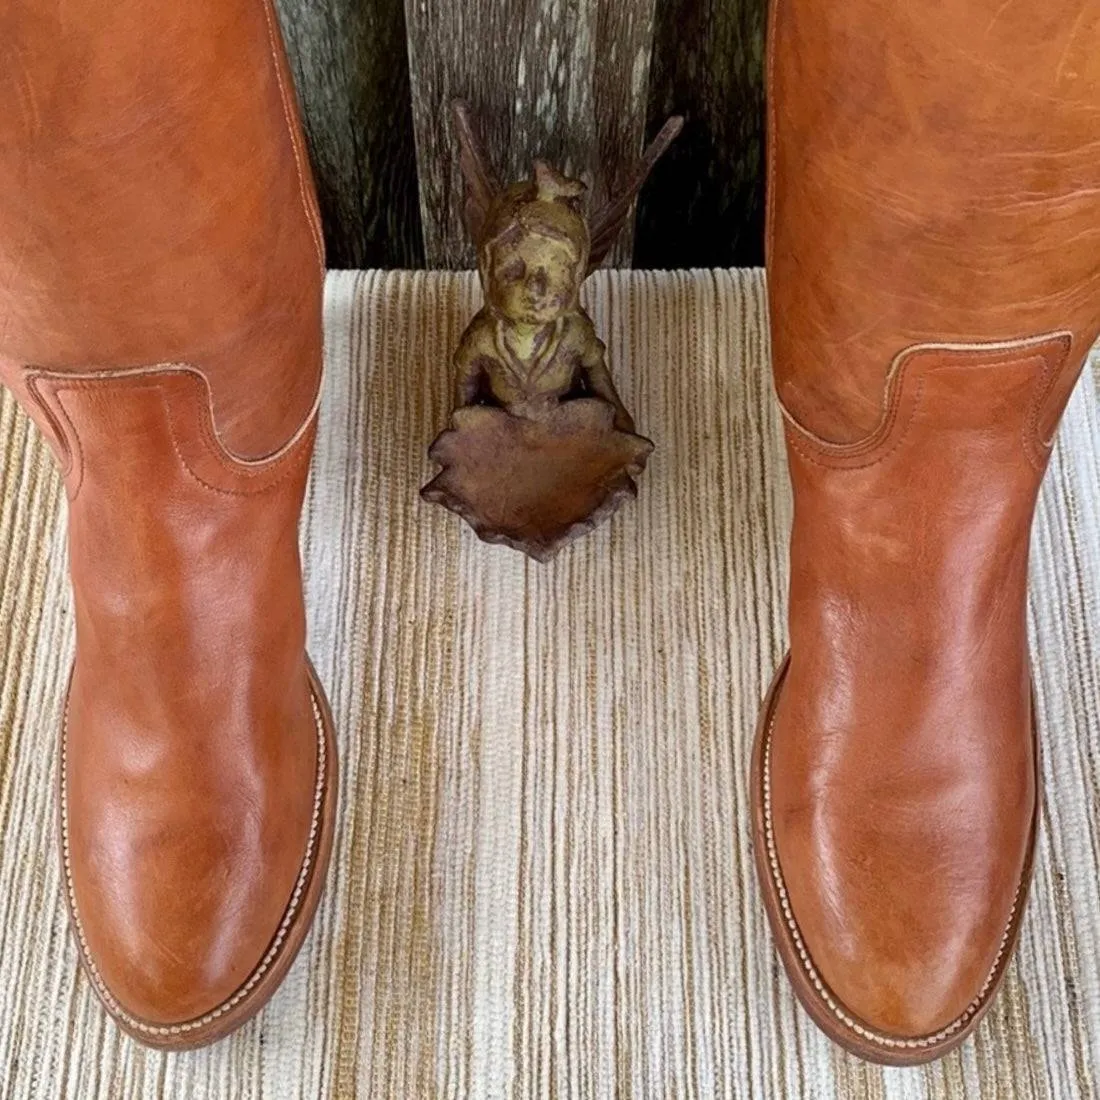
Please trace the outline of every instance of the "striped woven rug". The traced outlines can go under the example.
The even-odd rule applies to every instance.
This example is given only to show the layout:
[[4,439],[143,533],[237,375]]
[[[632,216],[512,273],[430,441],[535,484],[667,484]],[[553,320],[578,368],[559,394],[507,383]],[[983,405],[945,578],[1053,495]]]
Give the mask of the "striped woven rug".
[[0,410],[0,1098],[54,1098],[557,1098],[1092,1097],[1100,1075],[1100,371],[1090,367],[1073,399],[1043,493],[1034,540],[1030,618],[1044,737],[1045,814],[1029,911],[1005,989],[974,1038],[941,1063],[922,1069],[881,1071],[832,1048],[797,1007],[773,951],[753,879],[746,780],[756,708],[784,645],[785,544],[791,513],[778,418],[769,387],[764,283],[760,272],[597,273],[585,293],[627,404],[658,446],[634,504],[547,566],[481,543],[453,516],[416,495],[433,471],[424,452],[449,411],[449,355],[479,299],[472,275],[339,273],[328,282],[326,378],[320,437],[303,525],[312,651],[336,712],[342,765],[340,823],[328,887],[315,927],[285,986],[259,1018],[217,1047],[179,1056],[144,1052],[109,1024],[82,976],[66,929],[54,847],[54,746],[73,629],[65,569],[62,491],[40,443],[6,397]]

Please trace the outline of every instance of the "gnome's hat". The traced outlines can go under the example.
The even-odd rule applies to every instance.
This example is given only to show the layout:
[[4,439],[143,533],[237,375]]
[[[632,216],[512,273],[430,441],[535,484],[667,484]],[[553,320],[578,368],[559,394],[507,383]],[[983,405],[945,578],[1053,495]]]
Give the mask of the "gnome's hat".
[[482,242],[478,250],[479,267],[484,281],[491,279],[492,254],[496,246],[512,242],[527,234],[537,235],[566,245],[574,256],[577,288],[583,280],[587,267],[590,245],[589,229],[580,211],[580,201],[587,189],[583,182],[563,175],[545,161],[535,160],[531,179],[510,185],[493,203],[486,219]]

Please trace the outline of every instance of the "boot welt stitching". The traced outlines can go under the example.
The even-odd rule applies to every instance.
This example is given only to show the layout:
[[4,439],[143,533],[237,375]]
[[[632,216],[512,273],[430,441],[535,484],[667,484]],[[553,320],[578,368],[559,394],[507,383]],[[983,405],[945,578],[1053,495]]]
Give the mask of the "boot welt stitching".
[[61,740],[61,818],[62,850],[67,892],[72,921],[78,938],[85,966],[100,996],[113,1014],[133,1029],[149,1035],[166,1036],[182,1035],[213,1023],[240,1003],[249,995],[277,957],[298,909],[313,862],[326,784],[326,760],[327,750],[324,724],[314,690],[311,684],[311,701],[318,741],[317,776],[310,829],[305,856],[289,903],[271,945],[244,985],[231,997],[199,1018],[175,1025],[150,1025],[130,1015],[115,1000],[93,963],[77,909],[71,873],[67,817],[67,800],[65,779],[68,720],[68,703],[65,711]]
[[1000,964],[1013,933],[1015,919],[1026,880],[1026,875],[1018,885],[1005,930],[992,966],[978,994],[955,1020],[932,1035],[909,1039],[892,1037],[869,1029],[848,1015],[833,997],[817,971],[802,938],[790,905],[778,858],[772,822],[770,776],[771,740],[774,723],[774,712],[766,727],[762,766],[763,770],[764,821],[767,852],[772,881],[777,893],[787,927],[792,937],[803,967],[818,995],[837,1019],[865,1040],[888,1048],[923,1049],[945,1041],[966,1025],[983,1006],[986,996],[997,977]]

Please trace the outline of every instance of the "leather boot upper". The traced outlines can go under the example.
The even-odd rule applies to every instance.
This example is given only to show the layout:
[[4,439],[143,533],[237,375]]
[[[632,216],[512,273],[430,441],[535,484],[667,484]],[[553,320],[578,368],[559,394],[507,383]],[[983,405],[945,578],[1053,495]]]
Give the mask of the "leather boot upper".
[[868,446],[826,446],[793,426],[788,429],[790,467],[797,503],[791,562],[791,660],[778,697],[771,732],[770,804],[784,886],[818,973],[855,1017],[891,1035],[923,1037],[966,1022],[967,1010],[996,968],[1021,901],[1021,884],[1032,843],[1036,803],[1035,748],[1025,617],[1029,521],[1047,451],[1033,426],[1046,389],[1062,369],[1070,338],[1056,336],[1024,345],[966,350],[929,348],[908,354],[898,365],[883,430]]
[[1100,322],[1100,193],[1096,189],[1095,150],[1100,134],[1100,2],[1004,3],[994,0],[853,1],[777,0],[770,25],[770,173],[768,259],[776,388],[784,411],[794,501],[790,601],[790,655],[763,732],[766,862],[797,987],[847,1046],[882,1060],[929,1056],[963,1033],[988,1002],[1012,946],[1027,885],[1037,809],[1036,742],[1026,629],[1028,541],[1035,501],[1057,423]]
[[233,454],[259,459],[278,450],[309,416],[319,385],[323,257],[316,203],[289,76],[270,0],[200,0],[171,6],[152,0],[77,1],[58,6],[32,0],[12,0],[0,7],[0,357],[22,366],[78,371],[188,362],[206,375],[219,435]]
[[34,374],[31,389],[64,427],[77,652],[64,721],[61,788],[66,883],[79,935],[97,980],[133,1026],[189,1022],[227,1002],[251,976],[277,934],[304,864],[316,858],[317,792],[323,733],[307,670],[296,524],[313,440],[313,424],[276,459],[246,467],[221,452],[210,428],[205,383],[193,371],[170,367],[119,375]]
[[50,440],[66,479],[77,652],[61,730],[59,787],[64,886],[83,960],[98,993],[125,1028],[146,1041],[172,1046],[213,1038],[282,963],[280,950],[301,938],[301,916],[326,851],[321,835],[331,770],[323,702],[307,662],[297,527],[313,440],[320,380],[323,261],[315,203],[286,64],[269,0],[205,0],[170,6],[148,0],[52,5],[16,0],[0,10],[0,374]]

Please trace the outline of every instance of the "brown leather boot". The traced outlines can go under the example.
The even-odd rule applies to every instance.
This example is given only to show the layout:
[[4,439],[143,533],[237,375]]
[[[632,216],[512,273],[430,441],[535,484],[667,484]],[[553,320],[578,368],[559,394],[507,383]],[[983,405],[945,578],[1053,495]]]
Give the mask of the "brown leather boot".
[[915,1063],[940,1056],[968,1035],[992,1000],[1013,950],[1028,888],[1037,824],[1037,746],[1025,624],[1029,529],[1053,435],[1100,319],[1100,196],[1096,169],[1100,130],[1100,0],[926,0],[902,5],[885,0],[778,0],[770,21],[770,176],[768,256],[776,388],[784,411],[795,511],[791,551],[790,654],[771,687],[758,734],[752,780],[758,874],[775,936],[794,988],[815,1021],[840,1045],[874,1062]]
[[61,737],[59,785],[63,886],[84,967],[108,1011],[135,1038],[158,1047],[189,1047],[217,1039],[255,1013],[281,981],[306,933],[320,895],[332,840],[336,765],[329,711],[307,657],[297,527],[315,428],[321,364],[322,241],[292,91],[272,10],[266,0],[122,0],[51,5],[14,0],[0,8],[0,373],[49,440],[65,472],[77,642]]

